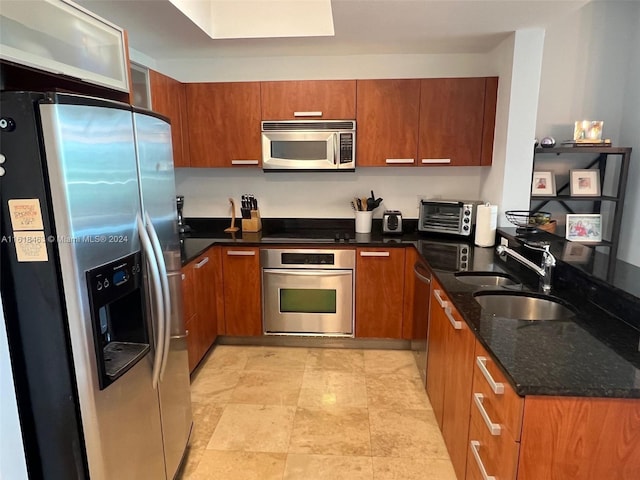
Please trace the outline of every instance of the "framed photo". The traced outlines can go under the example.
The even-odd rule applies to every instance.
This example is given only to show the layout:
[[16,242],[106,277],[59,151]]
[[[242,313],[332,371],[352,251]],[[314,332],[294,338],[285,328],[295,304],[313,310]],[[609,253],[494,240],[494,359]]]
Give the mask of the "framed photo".
[[602,242],[602,218],[601,214],[566,214],[566,232],[565,237],[567,240],[583,242]]
[[565,245],[562,256],[563,261],[575,263],[579,264],[583,264],[588,263],[591,257],[593,251],[591,247],[584,245],[580,243],[572,242],[567,242]]
[[600,196],[600,171],[597,169],[589,169],[587,170],[570,170],[570,192],[571,196]]
[[577,143],[594,143],[601,142],[602,138],[603,121],[597,121],[584,120],[580,121],[576,121],[574,128],[574,141]]
[[556,196],[556,192],[555,177],[553,172],[543,171],[537,171],[533,172],[532,191],[532,196]]

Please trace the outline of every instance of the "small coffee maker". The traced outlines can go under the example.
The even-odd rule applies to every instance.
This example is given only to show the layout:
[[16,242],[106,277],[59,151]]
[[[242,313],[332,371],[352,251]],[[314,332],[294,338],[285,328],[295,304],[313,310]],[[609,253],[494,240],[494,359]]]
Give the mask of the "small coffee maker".
[[188,225],[184,224],[183,214],[184,200],[184,196],[178,195],[176,198],[177,205],[178,225],[178,232],[181,234],[186,233],[191,231],[191,229]]

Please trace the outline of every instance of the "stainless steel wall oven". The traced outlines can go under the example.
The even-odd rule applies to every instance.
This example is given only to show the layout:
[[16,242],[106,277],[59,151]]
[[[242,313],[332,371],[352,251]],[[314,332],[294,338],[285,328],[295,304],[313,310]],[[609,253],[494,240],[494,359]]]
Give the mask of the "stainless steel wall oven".
[[355,250],[295,249],[261,249],[261,258],[263,294],[263,332],[268,335],[316,335],[352,337],[354,332],[354,288]]

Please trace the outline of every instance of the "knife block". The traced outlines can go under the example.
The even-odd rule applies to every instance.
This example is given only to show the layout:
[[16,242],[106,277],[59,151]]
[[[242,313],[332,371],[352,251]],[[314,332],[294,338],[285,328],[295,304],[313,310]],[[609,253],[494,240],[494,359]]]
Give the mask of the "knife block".
[[258,232],[262,230],[262,225],[259,210],[251,210],[250,215],[251,213],[251,219],[242,219],[242,232]]

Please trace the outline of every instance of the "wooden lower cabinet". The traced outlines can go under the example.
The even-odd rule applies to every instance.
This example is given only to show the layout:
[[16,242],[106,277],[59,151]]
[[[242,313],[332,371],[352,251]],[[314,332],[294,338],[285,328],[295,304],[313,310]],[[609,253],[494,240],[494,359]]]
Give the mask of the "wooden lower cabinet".
[[547,397],[534,396],[525,398],[525,403],[517,480],[598,480],[602,479],[633,480],[640,478],[640,400],[632,399],[573,397]]
[[[433,280],[430,314],[431,327],[437,336],[434,343],[436,351],[428,359],[427,390],[457,476],[459,478],[465,478],[467,457],[467,445],[469,426],[471,392],[473,377],[472,365],[475,348],[475,337],[465,322],[451,304],[438,282]],[[439,370],[435,376],[433,369]],[[430,379],[434,384],[429,385]]]
[[483,480],[488,477],[504,480],[515,480],[517,471],[522,414],[524,399],[515,393],[484,348],[477,342],[472,368],[473,372],[473,381],[469,435],[467,447],[467,480],[473,479]]
[[403,303],[405,259],[405,248],[358,248],[356,252],[356,273],[355,302],[356,317],[355,321],[356,329],[356,337],[383,338],[401,339],[403,332]]
[[222,265],[223,269],[225,330],[226,335],[245,336],[257,336],[262,335],[261,279],[259,249],[250,247],[222,247]]
[[[426,390],[436,418],[441,431],[443,427],[444,395],[445,386],[447,379],[447,361],[446,352],[447,330],[447,320],[444,315],[444,311],[432,293],[430,305],[427,359]],[[436,291],[443,292],[436,279],[432,279],[432,292]]]
[[205,253],[183,267],[183,308],[187,338],[188,359],[190,371],[193,371],[215,341],[217,334],[217,320],[216,291],[219,287],[216,277],[216,272],[219,268],[219,247],[212,247]]

